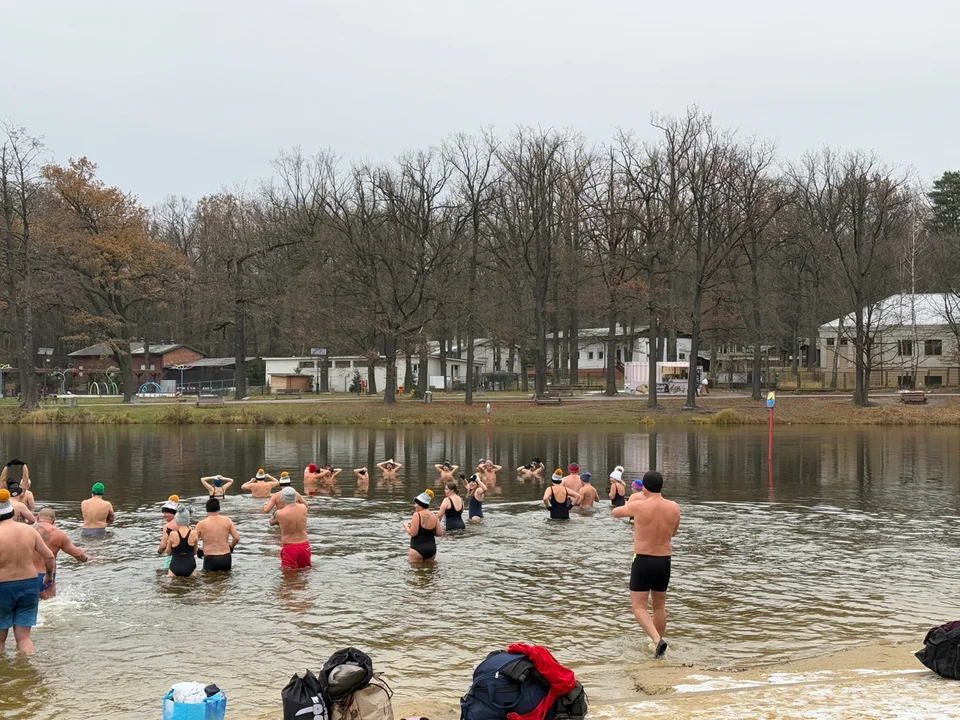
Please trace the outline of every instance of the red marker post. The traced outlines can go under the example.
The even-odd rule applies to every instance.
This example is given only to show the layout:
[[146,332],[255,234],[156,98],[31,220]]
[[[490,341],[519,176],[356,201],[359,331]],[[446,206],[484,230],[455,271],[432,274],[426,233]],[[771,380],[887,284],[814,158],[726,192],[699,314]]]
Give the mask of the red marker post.
[[772,462],[773,448],[774,424],[775,392],[772,391],[768,393],[766,402],[769,409],[768,455],[768,476],[769,486],[772,491],[773,488],[773,475]]
[[485,410],[487,418],[487,447],[486,454],[489,458],[490,453],[490,449],[491,441],[490,443],[491,427],[491,406],[487,402]]

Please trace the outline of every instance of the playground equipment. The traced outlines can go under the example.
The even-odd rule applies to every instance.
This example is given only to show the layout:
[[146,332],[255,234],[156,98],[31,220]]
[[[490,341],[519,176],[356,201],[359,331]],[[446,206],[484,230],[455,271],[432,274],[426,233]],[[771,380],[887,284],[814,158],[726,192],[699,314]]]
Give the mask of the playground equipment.
[[[162,393],[162,388],[158,383],[154,382],[147,382],[142,385],[139,390],[138,394],[154,393],[158,394]],[[152,390],[149,388],[153,388]]]

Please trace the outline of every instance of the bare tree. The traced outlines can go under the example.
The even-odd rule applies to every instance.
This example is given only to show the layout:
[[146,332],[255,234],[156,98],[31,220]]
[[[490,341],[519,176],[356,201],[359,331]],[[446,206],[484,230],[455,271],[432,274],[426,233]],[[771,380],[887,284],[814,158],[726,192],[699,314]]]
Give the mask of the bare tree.
[[45,147],[40,139],[29,136],[23,127],[4,124],[0,127],[4,140],[0,148],[0,204],[3,216],[3,295],[9,320],[8,327],[13,335],[20,388],[20,405],[27,410],[38,406],[38,390],[34,359],[34,285],[36,251],[33,239],[33,223],[37,210],[37,195],[41,188],[39,158]]

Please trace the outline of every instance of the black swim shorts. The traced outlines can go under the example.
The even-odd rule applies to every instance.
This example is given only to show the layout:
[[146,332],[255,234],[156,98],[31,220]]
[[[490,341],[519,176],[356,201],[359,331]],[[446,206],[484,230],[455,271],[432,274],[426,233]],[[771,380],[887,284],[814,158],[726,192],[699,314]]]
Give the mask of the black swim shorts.
[[664,556],[635,555],[632,565],[630,583],[630,591],[635,592],[644,592],[652,590],[656,592],[666,592],[669,584],[671,572],[671,556]]
[[232,554],[226,554],[224,555],[205,555],[203,559],[203,570],[206,572],[227,572],[232,570]]

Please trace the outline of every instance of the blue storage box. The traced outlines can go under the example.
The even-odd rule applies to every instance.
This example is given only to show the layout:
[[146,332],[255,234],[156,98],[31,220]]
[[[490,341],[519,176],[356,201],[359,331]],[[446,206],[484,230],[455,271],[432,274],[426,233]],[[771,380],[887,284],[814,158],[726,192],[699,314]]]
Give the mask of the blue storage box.
[[227,698],[222,691],[208,698],[202,703],[174,703],[172,689],[163,699],[163,720],[224,720],[226,711]]

